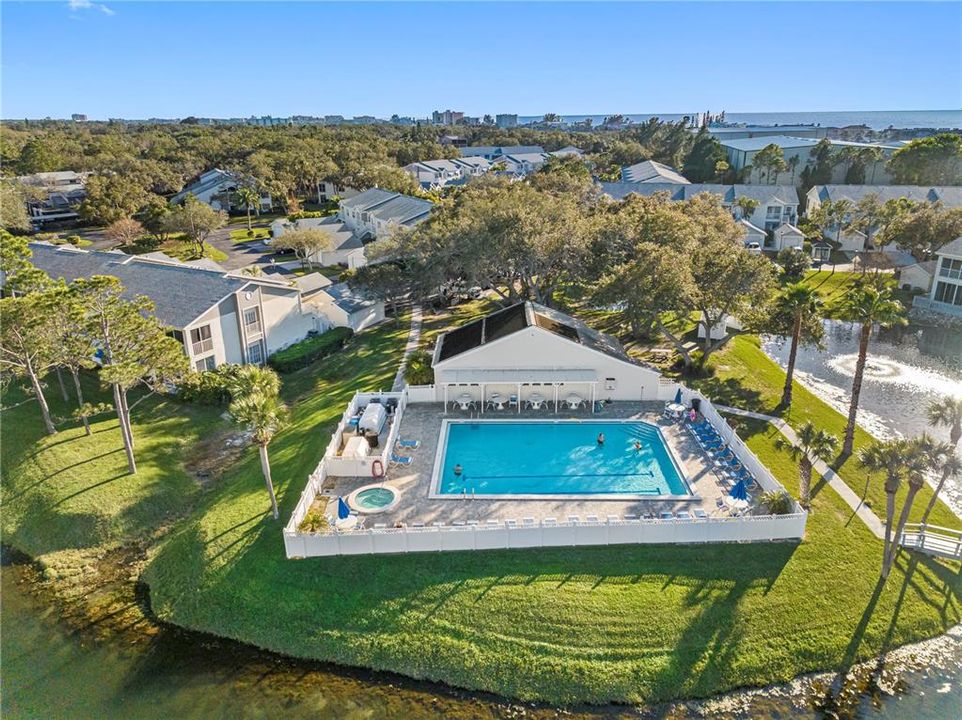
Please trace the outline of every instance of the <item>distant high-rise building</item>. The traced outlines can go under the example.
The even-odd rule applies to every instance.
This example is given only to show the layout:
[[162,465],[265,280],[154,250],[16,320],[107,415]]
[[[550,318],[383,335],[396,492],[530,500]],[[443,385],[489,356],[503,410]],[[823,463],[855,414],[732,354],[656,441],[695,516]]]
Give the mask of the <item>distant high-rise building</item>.
[[453,111],[449,109],[444,111],[434,111],[432,114],[432,123],[438,125],[453,125],[461,122],[464,118],[464,113],[459,111]]
[[518,124],[518,114],[496,114],[496,126],[500,128],[515,128]]
[[88,118],[86,114],[81,114],[75,113],[71,115],[71,120],[75,122],[86,122]]
[[341,115],[324,115],[323,121],[325,125],[337,125],[345,123],[345,118]]

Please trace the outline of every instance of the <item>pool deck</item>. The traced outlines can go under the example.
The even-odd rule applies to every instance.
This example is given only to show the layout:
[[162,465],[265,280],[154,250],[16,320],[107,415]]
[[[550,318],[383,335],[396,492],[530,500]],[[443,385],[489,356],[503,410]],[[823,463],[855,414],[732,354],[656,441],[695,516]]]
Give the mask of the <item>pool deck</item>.
[[[421,440],[419,449],[397,451],[413,458],[411,465],[389,467],[385,484],[401,491],[400,501],[388,512],[363,515],[366,526],[423,523],[426,527],[438,523],[446,524],[514,520],[520,524],[525,518],[566,520],[571,516],[578,516],[582,522],[593,516],[603,522],[609,517],[640,516],[670,511],[702,509],[710,516],[728,516],[727,511],[718,509],[716,501],[725,494],[718,484],[708,458],[682,425],[665,420],[661,415],[663,403],[640,403],[617,402],[607,405],[601,413],[592,414],[587,411],[562,411],[558,413],[531,410],[487,413],[481,419],[566,419],[611,420],[634,419],[658,425],[695,496],[682,500],[623,498],[604,499],[569,497],[561,499],[494,499],[450,497],[431,497],[431,481],[443,419],[465,419],[471,414],[451,409],[444,415],[442,404],[409,404],[402,417],[399,438]],[[328,477],[324,487],[325,493],[345,496],[362,486],[371,484],[371,478]]]

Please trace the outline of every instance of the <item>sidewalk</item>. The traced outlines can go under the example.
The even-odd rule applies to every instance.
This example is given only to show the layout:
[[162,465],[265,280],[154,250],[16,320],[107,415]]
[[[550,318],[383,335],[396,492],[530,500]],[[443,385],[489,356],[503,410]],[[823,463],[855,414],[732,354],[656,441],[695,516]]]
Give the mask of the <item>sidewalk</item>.
[[419,347],[421,330],[422,316],[421,305],[413,305],[411,312],[411,323],[410,330],[402,359],[394,380],[392,388],[392,392],[399,392],[404,388],[405,384],[404,376],[408,357],[413,352]]
[[[884,524],[851,488],[824,461],[810,457],[814,470],[822,476],[830,487],[843,499],[876,537],[880,539],[884,538]],[[798,445],[798,436],[788,423],[777,417],[727,406],[717,405],[716,408],[721,412],[765,421],[775,426],[784,437],[794,444]]]

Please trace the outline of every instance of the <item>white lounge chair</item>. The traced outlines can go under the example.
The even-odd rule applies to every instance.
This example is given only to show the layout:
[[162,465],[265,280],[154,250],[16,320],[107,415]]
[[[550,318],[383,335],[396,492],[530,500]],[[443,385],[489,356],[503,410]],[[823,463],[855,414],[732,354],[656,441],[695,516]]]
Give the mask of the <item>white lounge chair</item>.
[[575,515],[568,515],[567,520],[568,524],[573,525],[580,525],[580,520],[579,516]]
[[599,520],[598,516],[594,515],[587,515],[585,520],[587,524],[598,524]]
[[550,517],[548,518],[544,518],[541,525],[548,527],[555,527],[557,524],[556,518]]
[[535,518],[531,517],[523,517],[522,520],[522,525],[525,527],[535,527]]

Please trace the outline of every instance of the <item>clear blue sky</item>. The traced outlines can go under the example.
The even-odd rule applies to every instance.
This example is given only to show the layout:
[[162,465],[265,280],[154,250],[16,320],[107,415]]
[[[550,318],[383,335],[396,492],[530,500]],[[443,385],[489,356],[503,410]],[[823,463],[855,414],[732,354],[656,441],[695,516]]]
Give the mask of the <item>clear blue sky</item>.
[[613,4],[379,3],[144,3],[83,0],[18,4],[4,1],[2,7],[2,117],[65,117],[76,111],[94,118],[324,114],[423,115],[449,107],[473,115],[512,111],[522,115],[687,112],[704,109],[738,111],[959,109],[962,104],[962,3],[617,3]]

